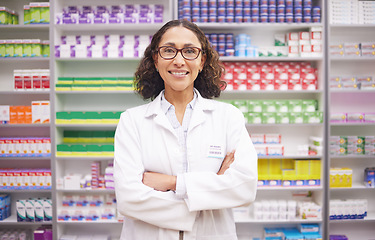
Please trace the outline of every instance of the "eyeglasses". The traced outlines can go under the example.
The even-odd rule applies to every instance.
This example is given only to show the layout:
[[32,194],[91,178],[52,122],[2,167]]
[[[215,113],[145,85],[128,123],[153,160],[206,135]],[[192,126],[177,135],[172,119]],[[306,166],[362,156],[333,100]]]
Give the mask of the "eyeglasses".
[[197,58],[202,50],[200,48],[196,47],[187,47],[179,49],[169,46],[163,46],[158,48],[158,52],[161,57],[166,60],[170,60],[176,57],[179,51],[180,52],[181,52],[182,57],[187,60],[193,60]]

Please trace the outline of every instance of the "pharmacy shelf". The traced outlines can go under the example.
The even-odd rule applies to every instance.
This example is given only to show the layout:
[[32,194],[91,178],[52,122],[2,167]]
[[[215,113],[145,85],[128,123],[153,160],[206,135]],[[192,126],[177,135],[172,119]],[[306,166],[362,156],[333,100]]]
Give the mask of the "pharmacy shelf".
[[141,58],[139,57],[119,57],[115,58],[56,58],[55,61],[58,62],[97,62],[111,62],[111,61],[115,62],[119,62],[136,61],[136,62],[140,61]]
[[365,61],[371,62],[375,61],[375,56],[373,57],[365,57],[361,56],[355,57],[348,57],[344,56],[340,57],[335,56],[331,56],[330,59],[332,61],[341,61],[346,62],[346,61],[350,62],[354,61],[367,62]]
[[374,159],[375,161],[375,155],[332,155],[331,154],[330,159]]
[[286,220],[262,220],[247,218],[235,218],[235,222],[238,223],[243,223],[262,224],[292,224],[311,223],[321,223],[322,221],[322,219],[304,219]]
[[356,94],[371,93],[375,93],[375,87],[372,91],[372,89],[360,89],[362,90],[358,89],[330,89],[330,93],[333,94],[340,94],[338,93],[345,94]]
[[49,95],[50,93],[50,91],[49,90],[45,91],[40,91],[34,90],[36,91],[32,90],[34,91],[0,91],[0,95]]
[[160,28],[165,24],[163,23],[155,23],[153,24],[55,24],[54,27],[57,31],[64,31],[75,32],[73,31],[81,32],[83,31],[93,33],[91,32],[104,31],[102,30],[109,31],[114,31],[126,33],[127,32],[134,34],[134,32],[143,31],[148,31],[146,32],[154,31],[158,30]]
[[106,128],[113,129],[117,127],[117,124],[96,124],[84,123],[82,124],[58,124],[54,125],[57,127],[64,128],[72,128],[70,129],[76,128],[80,129],[85,128]]
[[123,222],[122,221],[114,220],[99,220],[95,221],[56,221],[60,224],[69,225],[88,225],[105,224],[123,224]]
[[18,222],[17,220],[17,216],[16,214],[12,214],[11,216],[1,221],[0,222],[0,227],[4,225],[14,225],[18,226],[29,225],[35,226],[44,225],[52,225],[52,222]]
[[49,31],[49,25],[51,24],[32,24],[26,25],[20,24],[18,25],[0,25],[0,31],[3,32],[17,32],[21,31],[25,32],[38,31]]
[[55,94],[58,95],[67,94],[67,95],[71,94],[73,95],[78,94],[76,95],[87,94],[91,95],[94,94],[94,95],[101,94],[135,94],[135,92],[133,91],[126,91],[120,90],[118,91],[56,91]]
[[363,219],[350,219],[334,220],[330,220],[330,223],[334,223],[336,224],[348,222],[372,222],[374,221],[375,223],[375,212],[368,212],[366,217]]
[[370,28],[374,28],[375,26],[375,24],[330,24],[330,27],[333,28],[354,28],[358,29],[359,28],[363,28],[363,31],[365,31],[369,29]]
[[277,187],[258,187],[257,190],[260,191],[297,191],[301,190],[316,191],[320,191],[324,188],[321,186],[307,186],[289,187],[285,187],[279,186]]
[[0,193],[49,193],[53,191],[50,189],[21,189],[17,190],[13,189],[0,189]]
[[375,126],[375,122],[352,122],[344,123],[340,123],[336,122],[338,123],[330,123],[331,126],[338,126],[342,127],[355,126],[361,126],[366,127],[371,126]]
[[287,61],[322,61],[323,59],[323,57],[240,57],[232,56],[234,57],[223,56],[225,57],[220,57],[220,60],[224,62],[239,61],[263,61],[261,62],[276,61],[280,62]]
[[354,183],[353,182],[352,187],[343,187],[339,188],[341,187],[334,188],[330,187],[330,190],[333,191],[340,191],[357,190],[362,190],[371,191],[375,191],[375,188],[370,188],[366,187],[362,184],[358,183]]
[[33,161],[37,160],[37,161],[41,160],[46,161],[50,161],[51,159],[51,157],[0,157],[0,161],[4,160],[17,161]]
[[278,156],[265,156],[261,155],[263,156],[258,156],[258,159],[304,159],[309,160],[320,159],[324,156],[318,156],[302,155],[294,155]]
[[296,30],[307,29],[313,27],[323,27],[323,23],[196,23],[199,27],[205,30],[206,29],[230,30],[237,29],[241,29],[256,28],[265,29],[271,31],[277,31]]
[[44,124],[2,124],[1,123],[0,128],[43,128],[50,127],[50,124],[48,123]]
[[94,193],[113,193],[116,191],[113,189],[56,189],[57,192],[64,193],[87,193],[85,194]]
[[0,63],[9,62],[17,63],[26,61],[27,62],[49,62],[50,58],[51,57],[0,57]]
[[54,158],[59,161],[104,161],[113,160],[114,158],[115,157],[103,156],[104,157],[98,156],[86,156],[78,157],[74,156],[70,157],[66,156],[63,157],[61,156],[57,157]]
[[258,96],[270,95],[274,96],[275,95],[305,95],[307,94],[312,95],[323,94],[323,90],[269,90],[271,91],[263,90],[226,90],[221,93],[221,96],[235,96],[237,97],[243,95],[248,97],[249,95],[253,96],[254,95]]
[[324,125],[321,123],[298,123],[294,124],[246,124],[246,127],[321,127]]

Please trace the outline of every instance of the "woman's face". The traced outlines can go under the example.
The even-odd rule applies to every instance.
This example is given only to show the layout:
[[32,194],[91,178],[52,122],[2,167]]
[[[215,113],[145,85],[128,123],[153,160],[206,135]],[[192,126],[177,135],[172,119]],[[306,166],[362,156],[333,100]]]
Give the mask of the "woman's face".
[[[173,91],[177,92],[192,91],[194,87],[194,82],[199,72],[203,69],[204,61],[205,60],[201,52],[197,58],[193,60],[188,60],[182,57],[181,51],[177,53],[175,58],[167,60],[162,58],[158,52],[155,58],[155,65],[158,70],[161,77],[164,81],[166,91]],[[158,47],[162,47],[166,46],[178,49],[189,47],[195,47],[202,48],[200,42],[194,33],[190,30],[183,27],[174,27],[167,30],[162,37]]]

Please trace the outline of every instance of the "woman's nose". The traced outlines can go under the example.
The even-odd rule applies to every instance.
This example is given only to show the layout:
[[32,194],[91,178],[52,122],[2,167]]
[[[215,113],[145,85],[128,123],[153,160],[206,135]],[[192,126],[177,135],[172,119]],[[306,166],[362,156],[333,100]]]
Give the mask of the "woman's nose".
[[174,59],[174,64],[179,65],[180,65],[184,64],[185,60],[182,55],[181,51],[179,51]]

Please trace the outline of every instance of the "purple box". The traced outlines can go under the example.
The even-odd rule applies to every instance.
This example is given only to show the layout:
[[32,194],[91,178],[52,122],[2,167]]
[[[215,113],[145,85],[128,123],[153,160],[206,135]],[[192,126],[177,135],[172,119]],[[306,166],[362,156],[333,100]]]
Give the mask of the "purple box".
[[120,14],[122,13],[113,13],[109,15],[109,23],[122,23],[122,19],[120,18]]
[[137,18],[133,15],[136,15],[131,13],[130,14],[126,13],[124,16],[124,23],[137,23]]
[[80,14],[78,22],[80,23],[78,24],[89,24],[93,23],[93,15],[91,14]]
[[106,6],[102,5],[98,6],[96,6],[95,12],[96,14],[101,13],[108,13],[109,12]]
[[151,23],[152,21],[151,17],[149,15],[145,14],[144,15],[140,15],[138,21],[140,23]]
[[154,13],[163,13],[164,11],[164,6],[162,5],[158,5],[158,4],[154,6]]
[[76,17],[72,17],[74,16],[68,13],[64,13],[62,17],[62,23],[65,24],[76,24],[77,22],[77,21]]
[[96,13],[94,17],[94,22],[95,24],[99,24],[108,23],[108,15],[104,13]]
[[139,12],[138,11],[138,9],[132,4],[129,4],[125,5],[125,14],[130,14]]
[[154,19],[154,23],[162,23],[163,21],[163,14],[162,13],[158,14],[155,13]]
[[60,56],[60,45],[55,45],[55,57],[59,58]]
[[124,8],[119,5],[114,5],[116,6],[111,6],[111,10],[110,13],[113,14],[120,13],[124,13]]
[[82,6],[82,14],[94,13],[94,8],[93,10],[92,6]]

